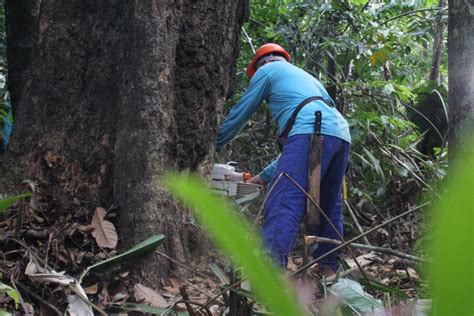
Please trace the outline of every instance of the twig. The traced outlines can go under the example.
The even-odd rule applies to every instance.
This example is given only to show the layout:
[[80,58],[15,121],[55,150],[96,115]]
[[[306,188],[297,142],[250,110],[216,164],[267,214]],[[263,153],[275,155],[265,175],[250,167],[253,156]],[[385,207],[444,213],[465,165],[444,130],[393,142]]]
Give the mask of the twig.
[[[420,297],[418,289],[409,272],[405,261],[402,257],[401,259],[405,273],[407,274],[407,277],[410,283],[414,289],[417,297],[418,298]],[[400,232],[400,228],[397,222],[396,228],[399,242],[399,247],[401,247],[401,243],[402,237]]]
[[194,289],[199,292],[210,298],[212,298],[214,297],[210,294],[206,292],[198,287],[194,285],[185,278],[177,273],[173,271],[172,270],[172,274],[179,278],[179,279],[184,280],[185,283],[186,281],[186,284]]
[[218,298],[225,293],[231,289],[239,286],[244,280],[243,278],[242,280],[240,280],[227,287],[222,290],[216,295],[211,299],[208,301],[207,301],[205,305],[208,306],[212,303]]
[[168,259],[174,263],[175,263],[184,268],[188,270],[205,278],[208,278],[213,279],[211,276],[204,274],[193,269],[181,263],[175,259],[174,259],[159,251],[156,251],[156,253]]
[[26,293],[27,291],[29,296],[30,295],[34,298],[36,299],[43,304],[47,306],[53,311],[57,313],[59,315],[63,315],[63,313],[56,308],[56,307],[39,296],[25,286],[20,283],[18,283],[18,286],[24,290]]
[[15,226],[15,232],[14,234],[15,238],[19,238],[20,234],[21,227],[23,223],[23,219],[24,209],[25,207],[23,202],[20,202],[17,213],[17,220]]
[[46,262],[45,262],[34,252],[25,244],[21,241],[15,238],[8,238],[8,240],[10,240],[16,243],[22,247],[33,257],[41,264],[45,266],[48,270],[52,270],[52,268],[48,266]]
[[383,25],[389,22],[399,18],[405,16],[422,12],[429,11],[443,11],[448,9],[447,7],[443,8],[435,7],[437,8],[429,8],[416,10],[405,12],[403,13],[388,19],[380,23],[380,25]]
[[[19,301],[21,306],[25,313],[25,315],[29,315],[29,309],[27,308],[25,303],[21,295],[19,295]],[[10,279],[12,286],[16,291],[18,293],[20,293],[12,276]]]
[[[346,207],[352,218],[353,219],[356,226],[359,231],[359,233],[363,233],[364,232],[351,206],[348,201],[344,199],[344,204]],[[371,245],[369,241],[365,235],[363,238],[365,243],[370,246]]]
[[[14,238],[9,239],[15,242],[27,250],[28,253],[38,261],[38,263],[43,265],[46,269],[47,270],[52,270],[45,261],[44,261],[29,248],[29,247],[19,240]],[[78,297],[84,301],[87,304],[103,315],[107,314],[103,311],[97,306],[91,302],[85,297],[75,288],[74,288],[73,284],[69,284],[67,287],[73,292],[78,295]]]
[[48,257],[50,246],[51,241],[52,237],[52,233],[50,233],[49,236],[47,246],[45,257],[44,261],[45,263],[44,269],[47,269]]
[[190,304],[198,306],[205,310],[208,316],[212,316],[212,312],[210,311],[206,305],[194,301],[186,300],[182,300],[175,302],[172,307],[173,309],[177,304],[184,303],[186,306],[186,304]]
[[395,221],[404,216],[414,212],[430,204],[432,202],[427,202],[423,204],[416,207],[396,216],[385,222],[370,229],[364,233],[357,236],[348,241],[347,241],[328,252],[317,258],[305,265],[304,265],[297,270],[290,274],[290,276],[296,275],[304,271],[322,259],[335,252],[338,250],[343,248],[357,240]]
[[[343,242],[345,242],[344,238],[342,235],[331,220],[327,215],[307,192],[289,175],[287,173],[283,173],[283,175],[291,181],[306,197],[317,209],[323,216],[328,223],[341,240]],[[350,255],[366,280],[371,290],[375,292],[375,290],[371,284],[370,280],[367,275],[365,271],[359,263],[356,257],[350,248],[348,248],[349,252]],[[331,254],[331,251],[327,252]]]
[[183,298],[184,303],[188,312],[189,312],[190,316],[196,316],[194,310],[189,302],[189,298],[187,294],[184,286],[181,286],[179,289],[180,293]]
[[253,53],[254,55],[256,52],[255,48],[252,42],[252,40],[248,34],[243,26],[242,27],[242,31],[250,46]]
[[[412,255],[404,253],[388,248],[380,247],[369,245],[357,243],[349,243],[348,246],[361,249],[383,253],[418,262],[429,262],[430,260]],[[323,243],[328,243],[337,245],[341,245],[344,243],[340,241],[323,237],[315,237],[316,242]]]
[[254,230],[257,225],[260,218],[262,214],[267,200],[270,194],[273,190],[277,183],[279,182],[283,175],[281,172],[266,194],[263,202],[262,205],[259,210],[252,226],[252,230]]

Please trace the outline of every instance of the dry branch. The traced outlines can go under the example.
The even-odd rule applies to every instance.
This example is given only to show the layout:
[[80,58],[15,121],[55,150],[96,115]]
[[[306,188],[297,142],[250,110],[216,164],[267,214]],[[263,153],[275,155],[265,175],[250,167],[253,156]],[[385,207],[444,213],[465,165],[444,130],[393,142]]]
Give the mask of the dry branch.
[[390,219],[385,222],[370,229],[364,233],[357,236],[348,241],[344,242],[330,251],[308,263],[308,264],[304,265],[297,270],[290,274],[290,276],[296,275],[304,271],[315,264],[322,259],[335,252],[338,250],[343,248],[357,240],[383,227],[393,222],[398,219],[414,212],[430,204],[430,201],[409,210]]
[[[350,243],[349,246],[355,248],[378,252],[399,257],[405,259],[418,262],[427,262],[430,260],[401,252],[388,248],[374,246],[357,243]],[[315,236],[315,241],[321,243],[328,243],[342,246],[343,242],[336,240],[323,237],[319,237]]]

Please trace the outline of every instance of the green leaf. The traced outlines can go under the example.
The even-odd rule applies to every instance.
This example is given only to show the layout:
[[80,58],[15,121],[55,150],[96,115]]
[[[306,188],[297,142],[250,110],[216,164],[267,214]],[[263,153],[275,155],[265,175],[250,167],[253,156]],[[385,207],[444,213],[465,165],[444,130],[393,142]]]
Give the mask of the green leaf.
[[[401,299],[408,299],[409,297],[406,293],[397,288],[389,286],[380,282],[379,281],[372,278],[370,278],[370,284],[374,289],[389,293]],[[367,285],[368,286],[367,280],[362,278],[358,281],[363,285]]]
[[447,193],[438,205],[435,211],[435,231],[434,235],[432,277],[434,298],[433,303],[434,315],[474,315],[474,253],[471,248],[474,243],[473,229],[474,225],[474,196],[473,192],[474,184],[474,155],[468,150],[474,146],[474,141],[463,141],[465,156],[456,156],[451,162]]
[[161,315],[165,312],[167,312],[167,315],[174,316],[185,316],[190,315],[186,312],[179,312],[173,311],[169,312],[167,308],[160,308],[142,304],[130,303],[126,302],[121,308],[125,311],[129,312],[133,311],[156,315]]
[[195,177],[187,178],[181,175],[174,174],[166,176],[166,183],[168,189],[187,205],[194,210],[200,220],[209,230],[215,242],[238,266],[242,266],[254,290],[255,295],[273,312],[278,315],[303,315],[297,304],[295,295],[283,278],[282,274],[270,265],[270,260],[261,249],[261,241],[251,230],[248,224],[235,214],[227,203],[223,199],[211,194],[206,185]]
[[0,316],[12,316],[12,314],[2,309],[0,309]]
[[221,282],[223,284],[229,284],[230,282],[228,277],[227,276],[216,264],[212,263],[208,265],[211,270],[218,278]]
[[90,271],[101,271],[119,263],[135,258],[139,257],[141,255],[151,251],[157,248],[166,237],[163,235],[156,235],[141,242],[120,255],[117,255],[95,264],[88,267],[83,271],[79,278],[79,283]]
[[370,56],[369,60],[372,67],[373,67],[378,64],[382,64],[387,60],[389,59],[390,54],[392,51],[393,50],[389,47],[383,47],[383,48],[375,52]]
[[8,295],[15,303],[15,308],[18,308],[18,305],[20,301],[20,294],[13,288],[12,287],[1,282],[0,283],[0,293],[4,293]]
[[339,281],[330,287],[329,286],[329,291],[333,294],[337,296],[342,300],[344,304],[348,305],[357,311],[361,313],[369,313],[384,308],[382,301],[374,298],[365,292],[362,287],[358,282],[344,278],[340,278]]
[[25,193],[20,195],[8,197],[6,198],[0,199],[0,213],[12,206],[14,203],[18,201],[26,198],[31,196],[31,193]]

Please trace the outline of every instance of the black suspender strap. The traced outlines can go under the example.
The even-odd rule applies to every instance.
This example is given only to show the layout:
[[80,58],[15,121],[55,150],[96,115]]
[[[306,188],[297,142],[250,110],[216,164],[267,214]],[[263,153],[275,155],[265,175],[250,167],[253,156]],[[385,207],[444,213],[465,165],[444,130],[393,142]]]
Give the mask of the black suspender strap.
[[318,100],[323,102],[330,107],[334,107],[334,105],[320,96],[312,96],[302,101],[296,108],[293,112],[292,115],[288,121],[282,133],[279,135],[278,140],[278,144],[280,148],[281,150],[283,146],[283,145],[287,138],[292,128],[301,109],[310,102]]

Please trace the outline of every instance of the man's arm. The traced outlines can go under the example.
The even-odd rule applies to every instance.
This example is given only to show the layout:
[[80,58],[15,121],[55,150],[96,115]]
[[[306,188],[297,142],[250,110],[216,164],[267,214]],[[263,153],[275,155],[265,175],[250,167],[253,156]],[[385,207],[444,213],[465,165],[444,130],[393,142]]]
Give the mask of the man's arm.
[[224,122],[220,126],[216,142],[217,149],[221,148],[237,135],[238,133],[244,126],[251,116],[256,110],[262,101],[267,97],[269,85],[269,78],[262,68],[260,69],[251,80],[249,86],[237,104],[232,108]]
[[266,167],[265,167],[263,171],[261,172],[256,176],[249,180],[249,182],[257,184],[265,185],[266,184],[270,181],[275,171],[278,164],[279,155],[275,160]]

